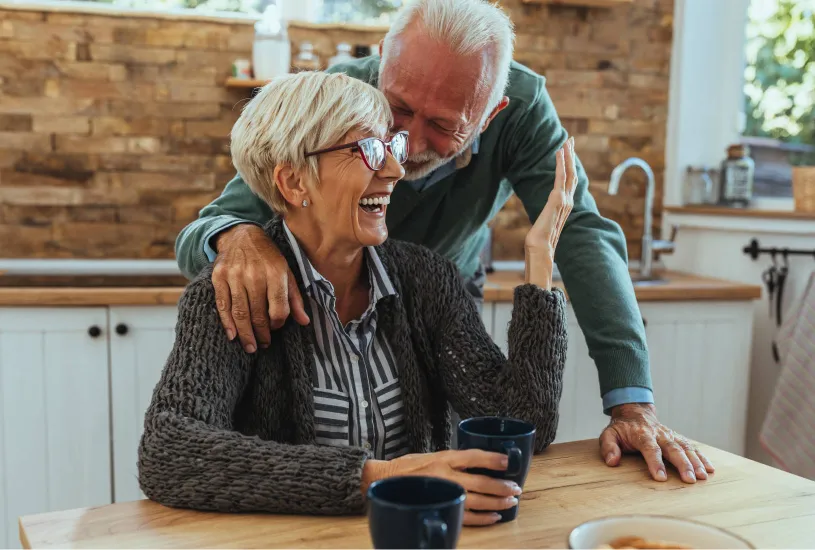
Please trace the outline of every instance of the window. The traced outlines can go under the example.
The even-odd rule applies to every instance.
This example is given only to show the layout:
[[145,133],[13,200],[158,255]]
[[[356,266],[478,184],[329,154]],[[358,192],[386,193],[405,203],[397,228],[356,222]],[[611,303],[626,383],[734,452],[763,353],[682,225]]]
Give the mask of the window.
[[791,167],[796,164],[815,165],[815,0],[750,0],[746,36],[746,60],[744,94],[744,120],[743,142],[751,146],[751,155],[756,163],[754,195],[758,197],[791,197]]
[[[314,16],[308,18],[316,22],[326,22],[341,23],[346,22],[362,24],[389,24],[393,15],[402,5],[402,0],[315,0]],[[136,8],[143,10],[166,10],[189,9],[204,12],[236,12],[257,15],[276,0],[81,0],[81,2],[110,5],[111,7]],[[277,0],[284,9],[287,2],[299,2],[303,0]],[[76,0],[61,0],[76,3]]]

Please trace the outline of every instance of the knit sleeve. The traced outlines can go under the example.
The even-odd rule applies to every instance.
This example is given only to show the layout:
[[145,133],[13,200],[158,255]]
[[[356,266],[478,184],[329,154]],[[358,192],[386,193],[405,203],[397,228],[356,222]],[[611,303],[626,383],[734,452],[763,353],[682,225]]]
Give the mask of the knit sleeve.
[[513,313],[509,328],[509,358],[505,357],[486,331],[474,301],[468,293],[455,266],[446,262],[435,262],[438,272],[432,297],[425,300],[425,321],[429,327],[438,375],[454,408],[462,418],[489,415],[509,416],[532,422],[536,427],[536,451],[544,450],[555,438],[559,417],[558,408],[561,395],[567,343],[565,299],[561,290],[547,291],[529,283],[515,288]]
[[199,279],[190,284],[180,302],[175,343],[157,386],[147,413],[138,458],[140,487],[150,499],[169,506],[227,512],[265,512],[307,514],[341,514],[362,512],[363,505],[360,483],[365,454],[361,449],[286,444],[243,435],[233,429],[233,416],[254,368],[252,356],[245,353],[237,340],[229,342],[224,334],[215,306],[214,292],[209,279]]

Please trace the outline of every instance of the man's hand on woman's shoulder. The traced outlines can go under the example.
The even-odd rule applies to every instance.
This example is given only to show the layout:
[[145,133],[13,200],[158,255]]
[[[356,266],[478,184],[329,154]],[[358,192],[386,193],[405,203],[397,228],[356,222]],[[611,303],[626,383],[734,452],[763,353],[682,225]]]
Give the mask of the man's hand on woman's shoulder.
[[295,278],[282,254],[262,229],[253,224],[240,224],[228,228],[217,236],[215,244],[218,254],[213,267],[212,278],[218,312],[227,335],[230,340],[238,336],[246,352],[253,353],[259,348],[266,348],[271,343],[271,331],[281,328],[290,314],[302,325],[310,323]]

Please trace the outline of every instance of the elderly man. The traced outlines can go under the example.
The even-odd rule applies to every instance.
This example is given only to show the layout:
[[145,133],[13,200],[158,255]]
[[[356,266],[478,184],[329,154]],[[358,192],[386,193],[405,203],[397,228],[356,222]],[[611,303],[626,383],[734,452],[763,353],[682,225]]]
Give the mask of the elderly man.
[[[478,259],[487,237],[487,224],[514,192],[521,199],[531,220],[536,220],[554,186],[556,152],[568,138],[540,76],[512,60],[514,35],[511,22],[501,10],[484,0],[419,0],[402,10],[380,46],[380,54],[332,68],[379,87],[390,103],[397,130],[409,130],[411,152],[405,167],[406,181],[396,186],[387,211],[387,224],[391,237],[424,245],[456,262],[476,298],[481,297],[484,275]],[[714,470],[705,457],[685,439],[664,426],[656,419],[644,329],[628,271],[625,241],[618,225],[601,217],[590,194],[585,172],[578,162],[578,183],[573,209],[562,232],[556,260],[599,375],[603,407],[612,419],[600,438],[601,455],[609,466],[617,466],[623,452],[642,452],[654,480],[667,480],[664,457],[677,468],[682,480],[691,484]],[[286,262],[259,226],[274,215],[237,175],[226,187],[222,195],[201,211],[200,218],[182,230],[175,247],[181,270],[191,278],[214,260],[213,281],[222,322],[230,338],[239,337],[248,353],[269,344],[270,331],[280,327],[290,314],[302,325],[310,321]]]

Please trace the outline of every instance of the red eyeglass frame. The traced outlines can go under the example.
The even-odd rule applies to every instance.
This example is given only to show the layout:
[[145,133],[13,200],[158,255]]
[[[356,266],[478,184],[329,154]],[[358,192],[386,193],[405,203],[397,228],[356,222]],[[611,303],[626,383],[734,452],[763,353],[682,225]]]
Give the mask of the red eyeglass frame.
[[385,148],[386,154],[389,153],[394,156],[390,144],[396,136],[404,135],[405,139],[405,160],[399,164],[404,164],[409,154],[409,132],[405,130],[398,132],[387,142],[375,137],[369,137],[349,143],[319,150],[305,153],[306,158],[324,153],[347,149],[358,149],[361,157],[366,166],[373,171],[381,170],[386,165],[386,155],[383,160],[382,164],[379,168],[375,168],[371,165],[360,144],[369,141],[379,141]]

